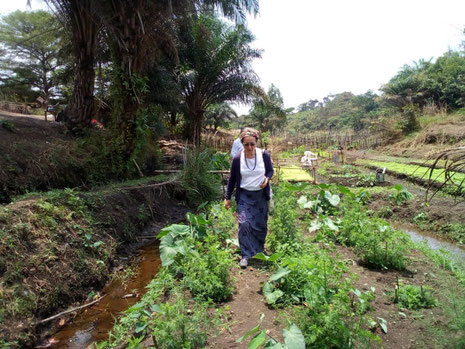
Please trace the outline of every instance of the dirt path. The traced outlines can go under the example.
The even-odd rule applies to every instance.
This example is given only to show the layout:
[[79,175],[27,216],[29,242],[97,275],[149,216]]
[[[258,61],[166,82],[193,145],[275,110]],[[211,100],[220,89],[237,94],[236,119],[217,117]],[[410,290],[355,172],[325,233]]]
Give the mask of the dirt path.
[[277,311],[269,308],[265,303],[264,297],[261,293],[262,286],[268,279],[270,275],[265,265],[259,261],[251,260],[248,268],[242,269],[235,267],[231,272],[233,277],[236,281],[236,291],[231,300],[223,305],[229,309],[226,313],[228,318],[229,330],[225,329],[223,333],[216,337],[209,340],[209,348],[247,348],[247,345],[253,336],[246,339],[241,343],[236,343],[237,339],[256,326],[259,322],[262,312],[265,316],[261,328],[269,331],[268,334],[274,338],[282,342],[282,330],[284,326],[280,325],[275,319],[277,315]]
[[[40,115],[26,114],[17,113],[1,110],[0,111],[0,118],[3,119],[12,118],[10,117],[19,118],[25,118],[38,120],[45,121],[44,119],[44,115]],[[54,117],[52,114],[48,114],[47,117],[47,121],[54,121]]]

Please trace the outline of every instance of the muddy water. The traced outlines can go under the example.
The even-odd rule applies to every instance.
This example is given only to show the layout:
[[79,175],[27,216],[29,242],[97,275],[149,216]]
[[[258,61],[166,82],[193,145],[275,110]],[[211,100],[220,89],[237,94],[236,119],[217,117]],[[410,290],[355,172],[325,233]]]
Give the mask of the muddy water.
[[431,249],[436,250],[442,249],[449,252],[452,258],[460,260],[465,262],[465,249],[460,247],[445,240],[439,238],[430,233],[417,230],[410,225],[406,224],[393,224],[394,227],[407,233],[411,237],[412,241],[417,242],[425,241]]
[[107,338],[108,332],[113,328],[114,320],[118,317],[120,313],[139,301],[140,297],[146,292],[145,286],[154,278],[158,271],[160,266],[160,262],[158,250],[158,243],[154,242],[140,249],[140,262],[137,266],[137,274],[123,286],[119,280],[115,280],[102,290],[101,294],[106,296],[97,304],[88,308],[77,315],[71,324],[65,326],[58,332],[52,336],[51,342],[59,342],[51,347],[53,348],[85,348],[93,342]]

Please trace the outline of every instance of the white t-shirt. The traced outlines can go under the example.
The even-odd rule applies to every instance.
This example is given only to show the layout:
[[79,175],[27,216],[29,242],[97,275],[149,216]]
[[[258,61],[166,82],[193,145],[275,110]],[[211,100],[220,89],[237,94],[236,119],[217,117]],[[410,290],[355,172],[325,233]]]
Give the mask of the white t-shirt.
[[237,138],[233,143],[231,151],[231,158],[235,158],[234,157],[237,153],[243,149],[243,146],[241,142],[240,138]]
[[263,159],[263,150],[259,148],[256,148],[255,157],[251,159],[246,159],[244,150],[241,152],[240,161],[240,165],[241,181],[240,188],[251,191],[257,191],[261,189],[260,186],[263,182],[265,178],[265,167]]

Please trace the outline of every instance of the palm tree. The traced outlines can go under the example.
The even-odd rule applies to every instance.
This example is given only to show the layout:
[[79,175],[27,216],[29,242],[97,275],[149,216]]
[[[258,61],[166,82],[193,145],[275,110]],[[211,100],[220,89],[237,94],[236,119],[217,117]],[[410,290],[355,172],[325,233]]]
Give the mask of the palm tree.
[[256,100],[248,117],[250,121],[249,123],[253,125],[262,132],[267,131],[272,131],[281,128],[285,124],[287,116],[290,110],[285,109],[283,99],[278,88],[272,84],[264,98]]
[[183,44],[179,54],[183,62],[178,76],[187,111],[192,125],[191,135],[195,146],[199,146],[201,141],[201,128],[205,112],[212,104],[226,102],[242,102],[247,103],[251,97],[256,96],[262,93],[258,83],[258,78],[251,68],[251,60],[261,56],[261,50],[251,49],[250,44],[255,37],[242,25],[233,27],[213,17],[201,16],[184,31]]
[[232,118],[239,116],[230,105],[225,102],[217,104],[212,105],[206,110],[205,117],[205,124],[211,126],[216,131],[219,126],[226,122],[226,120],[232,120]]
[[75,132],[79,132],[82,129],[90,126],[90,122],[94,115],[94,88],[95,72],[94,67],[98,33],[101,26],[97,17],[93,16],[92,4],[94,0],[45,0],[54,10],[59,20],[71,30],[73,52],[75,59],[75,73],[73,93],[70,101],[66,110],[66,119],[69,129]]
[[[88,103],[92,96],[95,75],[93,70],[95,55],[96,32],[102,22],[110,39],[113,52],[115,76],[114,80],[115,102],[113,108],[116,120],[116,127],[119,131],[125,154],[129,157],[135,146],[136,131],[135,122],[139,111],[144,102],[144,95],[147,90],[146,82],[143,78],[145,67],[162,51],[175,59],[177,58],[176,21],[187,13],[194,13],[202,9],[218,10],[225,16],[236,21],[244,21],[246,13],[258,13],[258,0],[131,0],[46,0],[55,7],[62,18],[66,18],[73,31],[73,46],[75,50],[77,72],[73,97],[70,107],[72,120],[80,121],[92,114],[90,113],[93,103]],[[84,112],[73,115],[73,109]]]

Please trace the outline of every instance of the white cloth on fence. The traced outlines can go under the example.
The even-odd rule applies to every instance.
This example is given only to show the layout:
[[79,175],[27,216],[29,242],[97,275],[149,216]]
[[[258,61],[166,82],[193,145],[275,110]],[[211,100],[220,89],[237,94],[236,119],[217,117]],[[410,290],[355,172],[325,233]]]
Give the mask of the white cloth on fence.
[[313,161],[316,161],[317,159],[317,154],[313,153],[310,151],[306,151],[305,150],[304,155],[301,159],[301,165],[305,167],[313,167]]

